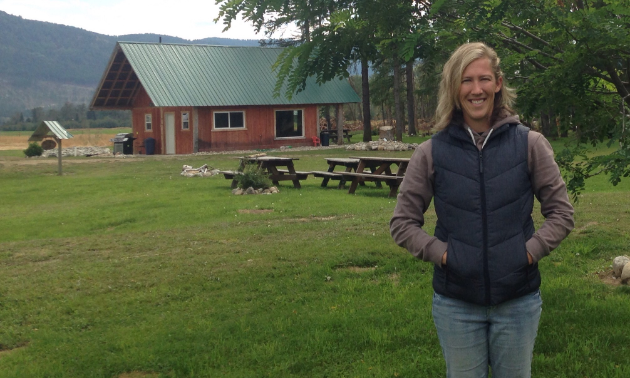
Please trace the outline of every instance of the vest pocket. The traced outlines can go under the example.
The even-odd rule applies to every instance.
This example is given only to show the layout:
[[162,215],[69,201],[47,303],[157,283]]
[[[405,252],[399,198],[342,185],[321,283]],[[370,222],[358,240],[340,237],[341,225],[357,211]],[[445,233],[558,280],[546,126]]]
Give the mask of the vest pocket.
[[483,267],[483,257],[481,249],[467,244],[454,238],[449,236],[448,240],[446,272],[446,282],[447,286],[451,285],[466,287],[475,286],[484,284]]

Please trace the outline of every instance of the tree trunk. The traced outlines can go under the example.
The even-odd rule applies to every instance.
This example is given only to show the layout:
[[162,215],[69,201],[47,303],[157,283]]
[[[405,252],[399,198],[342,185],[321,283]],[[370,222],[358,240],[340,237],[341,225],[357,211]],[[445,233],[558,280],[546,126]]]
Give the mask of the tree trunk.
[[555,122],[555,118],[551,112],[542,112],[540,121],[541,125],[541,133],[547,138],[554,136],[554,138],[558,133],[554,134],[554,130],[556,130]]
[[406,63],[406,72],[407,94],[407,101],[408,127],[408,134],[411,136],[417,134],[415,120],[415,109],[414,88],[413,65],[414,61],[412,60]]
[[343,104],[337,104],[336,108],[337,138],[337,144],[339,145],[343,145],[343,133],[344,119],[343,108]]
[[362,91],[363,119],[363,141],[367,142],[371,141],[371,122],[370,105],[369,82],[368,60],[366,58],[362,58],[361,61]]
[[393,60],[394,82],[393,88],[394,96],[395,109],[396,129],[396,137],[397,141],[402,141],[404,129],[402,104],[400,96],[400,79],[401,81],[400,66],[399,59],[397,54],[395,54]]

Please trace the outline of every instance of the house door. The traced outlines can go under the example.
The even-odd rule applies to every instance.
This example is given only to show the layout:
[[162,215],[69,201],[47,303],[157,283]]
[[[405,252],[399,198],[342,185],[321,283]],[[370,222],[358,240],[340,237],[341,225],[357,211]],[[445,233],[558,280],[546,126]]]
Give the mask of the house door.
[[166,154],[176,154],[175,147],[175,113],[164,113],[165,130],[165,134]]

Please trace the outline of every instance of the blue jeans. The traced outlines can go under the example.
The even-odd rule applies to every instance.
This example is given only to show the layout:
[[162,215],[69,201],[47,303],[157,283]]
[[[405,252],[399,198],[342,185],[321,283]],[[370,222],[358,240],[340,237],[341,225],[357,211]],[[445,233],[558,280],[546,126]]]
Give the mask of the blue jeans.
[[539,291],[495,306],[481,306],[450,298],[434,293],[432,313],[447,367],[447,378],[487,378],[490,365],[493,378],[531,378],[531,364],[533,356],[533,350],[542,308],[542,302]]

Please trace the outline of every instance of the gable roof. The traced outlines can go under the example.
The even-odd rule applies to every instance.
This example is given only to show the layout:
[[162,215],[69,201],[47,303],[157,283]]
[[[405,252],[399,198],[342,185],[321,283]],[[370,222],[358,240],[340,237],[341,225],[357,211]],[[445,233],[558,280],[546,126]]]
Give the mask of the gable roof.
[[28,140],[29,142],[34,141],[41,141],[47,137],[54,137],[59,140],[64,139],[68,139],[73,138],[73,135],[71,134],[62,126],[56,121],[42,121],[36,129]]
[[359,102],[360,98],[351,87],[347,80],[334,80],[320,85],[316,83],[314,78],[309,78],[305,90],[294,95],[290,101],[282,95],[276,98],[272,96],[276,80],[276,73],[271,69],[282,49],[277,48],[141,43],[118,42],[114,50],[107,68],[92,100],[91,109],[130,109],[139,88],[143,86],[155,107],[173,106],[235,106],[258,105],[329,104]]

